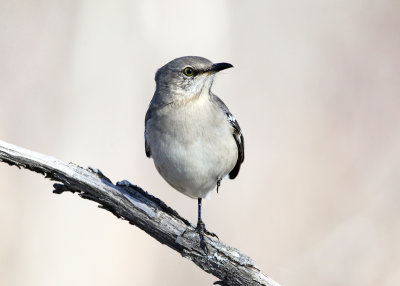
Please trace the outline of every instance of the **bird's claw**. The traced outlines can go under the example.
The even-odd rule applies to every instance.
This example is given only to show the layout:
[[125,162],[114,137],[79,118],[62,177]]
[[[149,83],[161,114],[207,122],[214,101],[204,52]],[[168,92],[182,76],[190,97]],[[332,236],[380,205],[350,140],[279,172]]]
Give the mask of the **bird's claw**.
[[204,232],[206,235],[216,238],[218,241],[219,239],[219,238],[215,233],[211,232],[209,232],[209,231],[205,229]]

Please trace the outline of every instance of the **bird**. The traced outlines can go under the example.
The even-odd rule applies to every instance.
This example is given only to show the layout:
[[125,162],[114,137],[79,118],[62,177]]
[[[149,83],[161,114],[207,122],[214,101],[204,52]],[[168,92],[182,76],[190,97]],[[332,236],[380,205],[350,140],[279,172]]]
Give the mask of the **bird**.
[[146,156],[153,159],[155,167],[168,184],[178,191],[191,198],[197,199],[198,211],[198,217],[196,229],[199,234],[201,248],[207,253],[207,248],[204,238],[204,234],[217,236],[207,230],[201,216],[202,199],[206,198],[216,187],[218,192],[222,179],[226,177],[233,179],[237,177],[244,159],[244,138],[238,122],[221,99],[210,91],[216,74],[234,66],[226,62],[214,63],[205,58],[197,56],[185,56],[174,59],[158,69],[155,75],[156,89],[152,98],[145,116],[145,150]]

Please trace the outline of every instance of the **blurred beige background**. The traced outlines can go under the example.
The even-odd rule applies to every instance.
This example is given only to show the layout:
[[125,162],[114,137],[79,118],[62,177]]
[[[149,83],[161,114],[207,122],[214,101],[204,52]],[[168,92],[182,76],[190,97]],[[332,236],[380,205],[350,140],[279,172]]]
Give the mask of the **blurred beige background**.
[[[196,202],[176,192],[165,183],[144,153],[144,115],[154,90],[154,74],[157,68],[179,55],[197,55],[234,64],[235,68],[218,75],[213,90],[226,102],[241,124],[246,140],[246,159],[237,180],[223,182],[221,191],[204,204],[204,219],[209,229],[217,233],[221,239],[250,255],[264,272],[283,285],[400,285],[400,1],[370,1],[197,1],[54,1],[47,0],[21,1],[1,0],[0,5],[0,139],[21,146],[85,166],[97,167],[114,181],[127,179],[159,197],[194,223],[196,219]],[[34,173],[0,164],[0,285],[211,285],[216,279],[136,228],[72,194],[53,195],[51,182]]]

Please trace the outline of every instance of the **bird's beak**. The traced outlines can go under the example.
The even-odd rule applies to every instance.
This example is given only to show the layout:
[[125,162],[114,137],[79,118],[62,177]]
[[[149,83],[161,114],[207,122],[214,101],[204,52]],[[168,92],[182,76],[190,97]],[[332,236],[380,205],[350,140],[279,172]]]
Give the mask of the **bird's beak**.
[[230,68],[234,67],[233,66],[232,64],[226,63],[215,63],[217,64],[213,64],[210,69],[209,72],[214,73]]

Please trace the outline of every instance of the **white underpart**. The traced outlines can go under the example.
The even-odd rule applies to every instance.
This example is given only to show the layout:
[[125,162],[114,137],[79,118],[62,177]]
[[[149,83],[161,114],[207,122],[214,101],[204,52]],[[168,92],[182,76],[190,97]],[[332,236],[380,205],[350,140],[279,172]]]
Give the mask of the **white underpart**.
[[[217,105],[210,101],[209,90],[212,83],[212,77],[205,77],[202,83],[201,94],[193,99],[182,103],[174,103],[160,110],[147,122],[148,140],[156,168],[164,179],[174,188],[192,198],[205,198],[209,192],[215,188],[218,178],[223,178],[234,168],[238,155],[236,143],[232,135],[232,128],[226,117],[225,113],[221,111]],[[193,85],[193,91],[198,90],[198,84]]]

